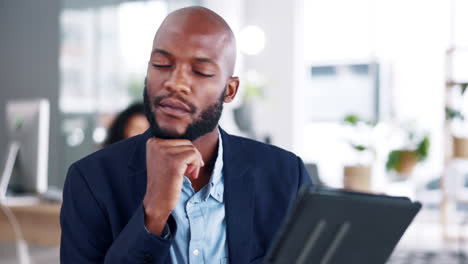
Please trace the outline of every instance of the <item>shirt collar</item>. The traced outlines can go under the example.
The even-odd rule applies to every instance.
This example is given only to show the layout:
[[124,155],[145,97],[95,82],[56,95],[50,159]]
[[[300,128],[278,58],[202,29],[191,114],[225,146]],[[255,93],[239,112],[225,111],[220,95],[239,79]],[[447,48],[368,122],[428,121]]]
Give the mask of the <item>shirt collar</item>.
[[218,151],[217,156],[212,174],[210,180],[208,184],[208,191],[211,196],[217,201],[223,203],[224,183],[222,172],[223,166],[224,165],[223,160],[223,149],[222,138],[219,129],[218,130]]
[[220,133],[218,129],[218,151],[217,156],[212,174],[209,184],[213,186],[214,186],[219,183],[219,182],[222,178],[223,158],[223,149],[222,138]]

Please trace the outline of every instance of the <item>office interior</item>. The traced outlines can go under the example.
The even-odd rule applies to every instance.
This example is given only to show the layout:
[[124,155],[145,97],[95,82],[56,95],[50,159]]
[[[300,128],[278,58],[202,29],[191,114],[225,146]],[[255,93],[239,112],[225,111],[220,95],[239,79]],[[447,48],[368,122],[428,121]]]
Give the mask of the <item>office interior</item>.
[[[398,196],[406,196],[423,203],[423,208],[400,241],[388,263],[468,263],[468,246],[465,242],[468,237],[468,72],[468,1],[462,0],[405,1],[401,0],[302,0],[280,1],[254,0],[109,0],[93,1],[71,0],[0,1],[0,146],[2,162],[6,159],[8,146],[6,103],[18,100],[45,98],[50,106],[47,175],[49,189],[55,198],[62,188],[68,167],[73,162],[101,148],[108,133],[108,128],[119,112],[135,102],[141,102],[147,63],[155,31],[166,15],[173,10],[190,5],[200,5],[210,8],[226,19],[236,35],[238,51],[235,73],[240,79],[240,91],[235,101],[225,106],[220,125],[228,132],[266,142],[294,152],[303,159],[315,181],[330,187]],[[14,207],[12,211],[16,214],[28,246],[31,263],[58,263],[60,228],[58,224],[59,199],[50,199],[43,207],[27,208]],[[0,263],[18,263],[14,232],[2,211],[0,231]]]

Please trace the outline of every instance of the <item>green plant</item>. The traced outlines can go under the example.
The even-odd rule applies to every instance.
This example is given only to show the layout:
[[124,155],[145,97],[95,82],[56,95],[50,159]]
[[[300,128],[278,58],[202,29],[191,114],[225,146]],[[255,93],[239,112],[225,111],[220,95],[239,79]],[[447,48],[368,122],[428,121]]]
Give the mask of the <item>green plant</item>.
[[357,150],[358,151],[363,151],[368,149],[369,148],[363,145],[358,145],[352,144],[353,149]]
[[468,84],[468,83],[465,83],[461,84],[461,93],[463,96],[466,90],[467,90]]
[[354,126],[356,126],[360,123],[366,124],[367,125],[371,127],[373,127],[377,124],[376,122],[363,120],[357,115],[355,114],[348,114],[343,120],[344,123],[347,124]]
[[390,152],[386,163],[386,167],[387,171],[393,170],[397,170],[400,166],[403,158],[404,152],[412,152],[416,158],[416,161],[419,162],[424,161],[428,156],[430,145],[430,140],[428,136],[424,136],[418,144],[417,143],[416,149],[412,150],[404,150],[402,149],[394,150]]
[[394,150],[390,152],[386,163],[386,167],[387,171],[394,170],[399,166],[401,160],[402,150]]
[[424,136],[420,143],[418,145],[415,151],[419,161],[423,161],[427,159],[429,152],[430,145],[430,141],[428,136]]
[[[354,114],[349,114],[343,119],[343,123],[350,126],[355,128],[355,130],[359,130],[359,127],[362,125],[368,128],[369,129],[374,128],[376,124],[375,122],[367,121],[362,120],[358,115]],[[363,142],[357,143],[350,141],[349,143],[353,149],[359,152],[363,152],[364,151],[369,150],[373,151],[371,146],[368,143],[367,145],[362,143]]]
[[[459,119],[460,121],[464,121],[465,119],[464,114],[463,116],[462,110],[458,109],[454,109],[453,107],[447,106],[445,108],[445,114],[446,120],[451,121],[456,120],[454,119]],[[461,84],[460,85],[460,92],[461,96],[464,96],[468,86],[468,83],[463,83]]]
[[447,107],[445,108],[446,120],[450,120],[459,119],[462,121],[464,121],[464,117],[462,113],[459,111],[449,107]]
[[348,124],[355,126],[360,120],[360,119],[357,115],[353,114],[350,114],[345,117],[343,121]]

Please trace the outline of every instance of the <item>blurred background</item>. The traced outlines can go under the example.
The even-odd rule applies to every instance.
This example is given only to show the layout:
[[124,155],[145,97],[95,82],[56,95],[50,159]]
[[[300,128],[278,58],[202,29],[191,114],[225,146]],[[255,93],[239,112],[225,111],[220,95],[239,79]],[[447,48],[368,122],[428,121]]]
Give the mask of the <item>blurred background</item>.
[[[232,27],[238,42],[236,73],[241,82],[240,93],[233,103],[226,105],[220,125],[229,132],[273,144],[294,152],[302,158],[316,181],[332,187],[410,197],[423,202],[423,209],[403,238],[389,263],[465,263],[468,211],[468,99],[466,91],[468,80],[468,0],[392,0],[296,0],[286,1],[246,0],[227,1],[213,0],[102,0],[98,1],[78,0],[2,0],[0,6],[0,156],[6,160],[9,143],[6,103],[20,100],[46,98],[50,108],[47,178],[52,197],[61,191],[69,164],[123,137],[140,133],[148,124],[134,116],[142,111],[136,103],[142,102],[143,84],[154,33],[166,15],[173,10],[190,5],[205,6],[220,14]],[[40,238],[29,244],[33,263],[58,263],[57,239],[42,244]],[[7,233],[11,230],[6,219],[0,234],[0,263],[16,263],[15,246]],[[15,207],[21,226],[33,221],[37,212]],[[57,225],[58,205],[44,213]],[[50,226],[52,233],[60,235],[56,227]]]

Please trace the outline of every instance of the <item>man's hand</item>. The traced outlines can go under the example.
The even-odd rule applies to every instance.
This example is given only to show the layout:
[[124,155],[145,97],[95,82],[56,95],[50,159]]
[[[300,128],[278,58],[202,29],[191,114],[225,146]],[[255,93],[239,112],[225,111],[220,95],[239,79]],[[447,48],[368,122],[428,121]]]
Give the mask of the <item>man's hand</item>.
[[198,178],[200,168],[205,166],[200,153],[189,140],[175,139],[168,140],[155,138],[150,138],[146,144],[147,185],[146,192],[143,202],[145,213],[145,224],[147,229],[152,233],[160,236],[169,216],[178,203],[182,186],[184,174],[194,179]]

